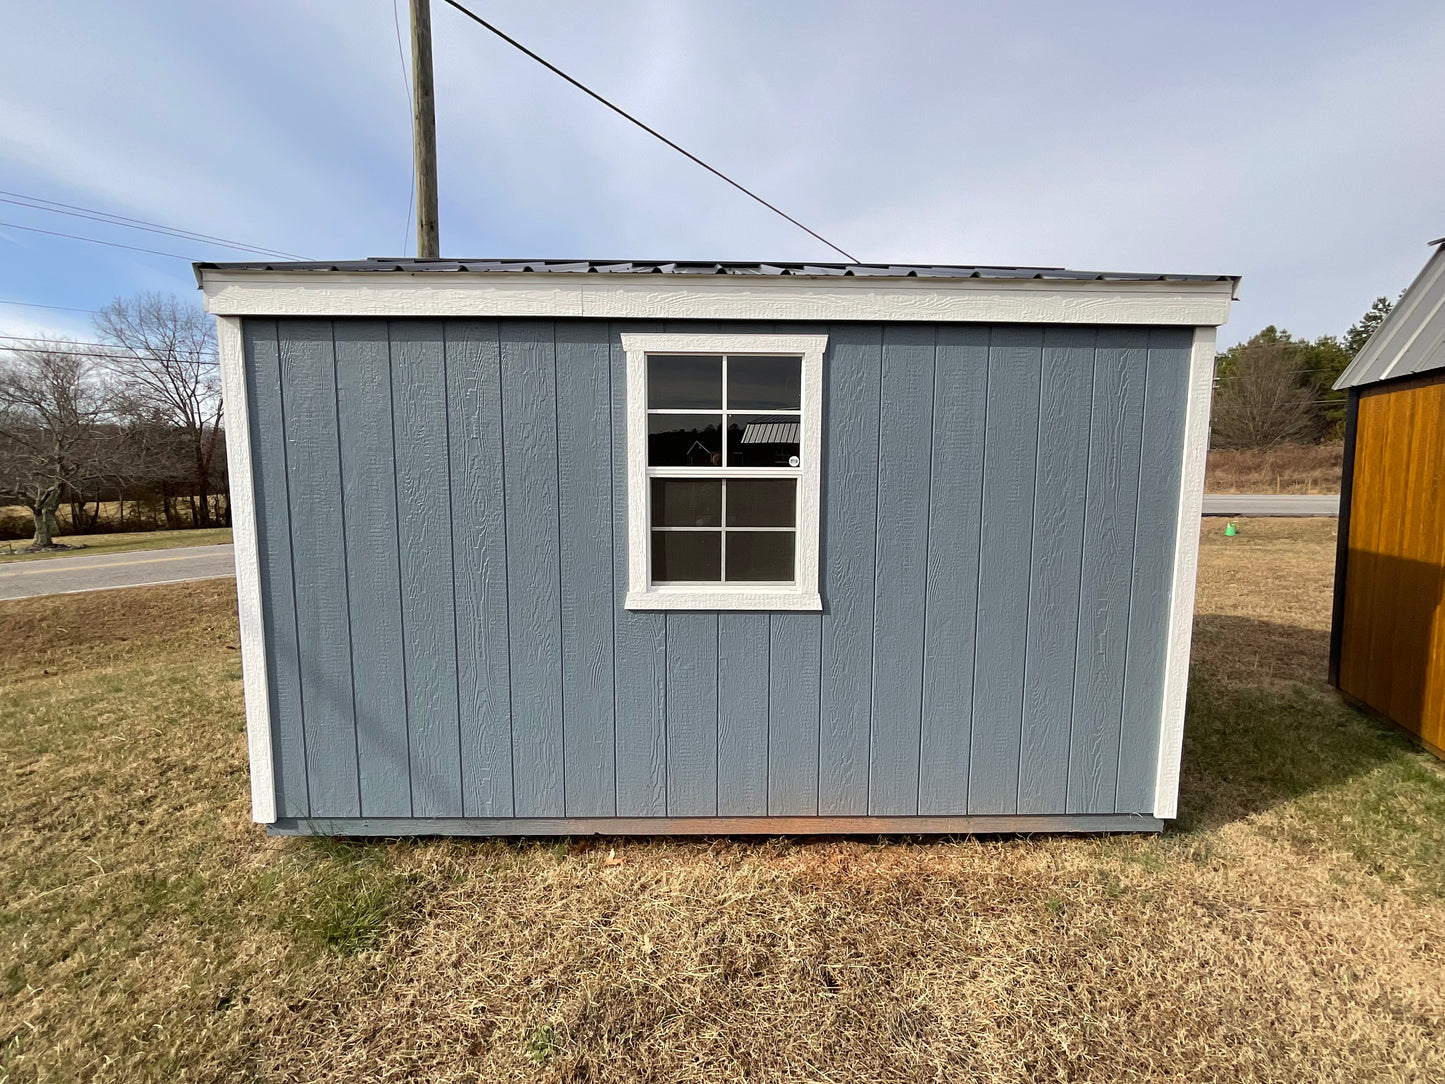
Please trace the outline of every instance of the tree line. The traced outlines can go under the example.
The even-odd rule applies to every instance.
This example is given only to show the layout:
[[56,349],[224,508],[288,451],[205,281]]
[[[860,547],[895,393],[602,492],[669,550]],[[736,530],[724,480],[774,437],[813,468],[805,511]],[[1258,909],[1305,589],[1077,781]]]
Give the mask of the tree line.
[[[56,549],[61,505],[68,505],[69,530],[124,529],[126,503],[156,510],[142,526],[200,527],[229,525],[222,405],[213,320],[197,308],[166,295],[150,293],[113,301],[95,314],[93,323],[98,341],[24,340],[0,353],[0,505],[21,506],[30,513],[33,549]],[[118,502],[121,522],[101,515],[102,505]]]
[[1325,335],[1312,340],[1300,339],[1272,325],[1217,356],[1212,421],[1211,445],[1216,448],[1267,448],[1285,444],[1307,444],[1338,438],[1342,433],[1347,395],[1331,387],[1394,307],[1387,297],[1378,297],[1363,316],[1340,337]]

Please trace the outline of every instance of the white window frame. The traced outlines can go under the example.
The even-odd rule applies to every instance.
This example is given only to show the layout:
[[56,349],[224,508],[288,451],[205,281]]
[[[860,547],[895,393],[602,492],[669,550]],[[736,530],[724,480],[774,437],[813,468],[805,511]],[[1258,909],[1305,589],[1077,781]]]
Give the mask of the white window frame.
[[[819,544],[821,487],[823,366],[827,335],[660,333],[622,333],[627,369],[627,460],[629,589],[624,603],[629,610],[702,610],[821,611],[819,587]],[[798,480],[794,582],[785,584],[652,584],[651,576],[650,478],[671,475],[698,477],[698,470],[648,467],[647,358],[649,354],[752,355],[793,355],[801,358],[800,467],[793,469],[765,468],[720,468],[705,473],[719,478],[792,477]]]

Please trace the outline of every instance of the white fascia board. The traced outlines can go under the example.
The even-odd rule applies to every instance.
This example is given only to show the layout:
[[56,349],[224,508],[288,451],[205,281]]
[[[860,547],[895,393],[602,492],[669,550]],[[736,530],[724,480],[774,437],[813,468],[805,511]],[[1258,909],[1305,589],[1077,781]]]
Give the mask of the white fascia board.
[[277,815],[262,604],[243,337],[240,318],[224,316],[217,318],[217,340],[223,396],[236,581],[238,597],[239,627],[253,819],[256,823],[275,823]]
[[1227,320],[1235,286],[1234,281],[1151,281],[840,278],[636,275],[458,272],[326,272],[202,270],[202,285],[207,311],[220,315],[344,317],[579,317],[613,319],[793,320],[805,321],[854,320],[1218,326]]
[[1206,467],[1217,331],[1212,327],[1196,328],[1192,347],[1169,616],[1168,637],[1153,815],[1163,820],[1176,817],[1189,675],[1205,471]]

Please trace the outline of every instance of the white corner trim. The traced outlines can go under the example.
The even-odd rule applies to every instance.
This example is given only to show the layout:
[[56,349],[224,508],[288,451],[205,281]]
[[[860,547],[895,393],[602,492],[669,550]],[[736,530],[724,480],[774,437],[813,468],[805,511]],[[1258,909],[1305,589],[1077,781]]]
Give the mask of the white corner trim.
[[[623,333],[621,339],[626,356],[628,540],[629,589],[624,604],[632,610],[822,610],[819,585],[819,548],[821,496],[823,366],[827,335]],[[647,462],[647,419],[646,358],[649,353],[761,354],[794,354],[802,357],[801,462],[795,542],[795,584],[775,587],[754,585],[691,587],[654,587],[651,582],[650,486]]]
[[202,285],[207,311],[218,315],[420,317],[581,317],[619,319],[944,321],[1213,326],[1227,321],[1235,285],[1232,281],[1139,281],[1011,279],[829,278],[711,275],[703,276],[453,272],[357,272],[202,270]]
[[1215,360],[1216,330],[1212,327],[1200,327],[1195,330],[1191,357],[1176,540],[1170,604],[1168,641],[1153,815],[1164,820],[1177,816],[1178,795],[1193,627],[1203,491],[1209,440],[1209,425]]
[[242,326],[239,317],[219,316],[217,320],[218,355],[223,394],[231,513],[239,615],[241,655],[250,774],[253,822],[273,824],[277,816],[259,563]]

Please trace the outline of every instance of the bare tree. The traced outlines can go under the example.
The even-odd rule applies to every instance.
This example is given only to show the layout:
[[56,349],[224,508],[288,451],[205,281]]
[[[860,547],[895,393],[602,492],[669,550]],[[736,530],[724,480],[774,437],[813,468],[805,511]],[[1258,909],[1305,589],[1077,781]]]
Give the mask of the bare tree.
[[0,364],[0,498],[28,507],[34,519],[33,550],[60,548],[53,541],[58,529],[55,512],[66,493],[78,493],[99,480],[115,477],[124,451],[125,433],[109,416],[108,390],[94,359],[62,346],[35,344],[14,349]]
[[1304,384],[1298,361],[1288,342],[1252,341],[1232,352],[1229,367],[1220,373],[1220,384],[1214,396],[1212,428],[1215,448],[1264,448],[1286,443],[1304,443],[1318,438],[1321,423],[1311,390]]
[[113,365],[130,413],[151,423],[169,426],[183,433],[187,491],[193,526],[208,526],[214,521],[211,500],[218,451],[222,440],[222,404],[213,321],[196,307],[179,302],[174,296],[147,292],[129,299],[116,298],[95,317],[96,330],[116,350]]

